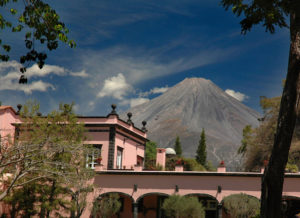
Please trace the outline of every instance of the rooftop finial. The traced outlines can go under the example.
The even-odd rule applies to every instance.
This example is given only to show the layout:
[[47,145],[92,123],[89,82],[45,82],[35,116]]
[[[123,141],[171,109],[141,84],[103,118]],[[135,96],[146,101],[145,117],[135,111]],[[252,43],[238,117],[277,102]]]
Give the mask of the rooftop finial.
[[143,132],[147,132],[146,126],[147,122],[145,120],[143,121],[142,122],[142,126],[143,124],[142,130]]
[[132,115],[132,113],[130,112],[127,113],[128,118],[127,122],[129,125],[133,125],[133,123],[131,119]]
[[110,114],[116,115],[117,114],[115,108],[116,110],[117,105],[116,104],[112,104],[111,106],[112,110]]
[[17,114],[19,114],[22,107],[21,103],[20,105],[19,103],[17,106],[18,109]]

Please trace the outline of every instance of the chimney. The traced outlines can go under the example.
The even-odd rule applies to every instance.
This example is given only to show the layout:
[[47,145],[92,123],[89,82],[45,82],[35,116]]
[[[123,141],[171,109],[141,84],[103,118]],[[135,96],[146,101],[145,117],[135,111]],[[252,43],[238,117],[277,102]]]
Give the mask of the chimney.
[[166,149],[162,148],[157,148],[156,151],[157,149],[156,158],[156,166],[162,166],[163,170],[165,169],[166,155]]

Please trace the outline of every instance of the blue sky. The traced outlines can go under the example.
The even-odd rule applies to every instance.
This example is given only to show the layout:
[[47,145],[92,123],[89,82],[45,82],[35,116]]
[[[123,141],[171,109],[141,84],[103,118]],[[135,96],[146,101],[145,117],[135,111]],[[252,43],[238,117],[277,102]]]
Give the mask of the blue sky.
[[60,16],[70,30],[69,37],[76,41],[77,47],[72,49],[63,44],[56,50],[48,53],[47,65],[41,70],[34,66],[29,67],[26,74],[29,80],[28,85],[21,85],[17,83],[19,76],[18,69],[20,65],[17,61],[20,54],[24,50],[23,39],[22,35],[3,32],[0,37],[13,45],[11,53],[11,61],[7,63],[0,63],[0,99],[3,105],[11,105],[15,107],[19,103],[23,104],[27,99],[35,99],[41,103],[41,111],[45,113],[58,108],[59,102],[68,103],[75,102],[76,112],[82,115],[106,115],[110,110],[110,104],[114,103],[118,105],[119,110],[126,110],[131,106],[148,100],[162,93],[172,86],[187,77],[200,77],[209,79],[225,91],[236,97],[248,106],[259,111],[259,96],[275,97],[281,94],[282,88],[282,81],[285,77],[287,68],[289,43],[289,34],[288,29],[276,29],[276,33],[272,35],[259,26],[254,27],[247,35],[240,35],[240,18],[235,18],[231,11],[225,11],[219,4],[218,0],[127,0],[117,1],[91,0],[87,1],[77,0],[48,0]]

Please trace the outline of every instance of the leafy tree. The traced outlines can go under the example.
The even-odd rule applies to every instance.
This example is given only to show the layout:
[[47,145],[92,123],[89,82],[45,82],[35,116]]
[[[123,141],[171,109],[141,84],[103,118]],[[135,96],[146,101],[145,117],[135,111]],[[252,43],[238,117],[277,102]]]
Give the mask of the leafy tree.
[[[34,208],[40,215],[49,217],[50,213],[58,208],[62,207],[69,211],[72,209],[70,203],[65,203],[65,196],[72,198],[71,203],[75,201],[72,194],[73,192],[78,193],[79,184],[84,184],[80,188],[87,188],[86,181],[93,177],[92,171],[84,167],[84,154],[89,148],[83,145],[84,135],[84,126],[78,123],[76,116],[72,111],[72,105],[60,105],[59,111],[53,111],[47,117],[43,117],[38,113],[39,105],[33,103],[24,106],[20,115],[22,122],[17,128],[18,133],[14,141],[7,139],[2,141],[0,163],[0,173],[1,179],[5,184],[6,189],[1,190],[0,199],[2,200],[9,195],[15,205],[22,205],[14,199],[14,195],[22,194],[19,187],[26,187],[34,193],[40,193],[34,200],[34,205],[40,209]],[[17,206],[21,210],[26,210],[22,207]],[[29,184],[35,184],[33,187]]]
[[[20,57],[20,63],[24,64],[27,63],[27,66],[31,62],[37,63],[40,68],[42,68],[47,57],[46,53],[37,51],[36,48],[40,48],[42,51],[46,48],[50,51],[56,49],[58,46],[60,41],[67,44],[72,48],[76,45],[74,41],[69,39],[67,35],[69,31],[63,22],[61,22],[59,16],[53,8],[42,0],[2,0],[0,3],[0,7],[7,9],[8,13],[0,13],[0,27],[3,32],[6,29],[13,32],[20,32],[24,30],[25,46],[28,52]],[[4,61],[8,61],[10,57],[9,53],[12,47],[11,45],[6,43],[0,38],[0,60]],[[23,74],[26,70],[26,66],[20,69]],[[19,11],[15,8],[22,8]]]
[[146,143],[145,160],[145,168],[147,169],[151,169],[156,167],[156,150],[157,146],[155,142],[151,141],[150,141]]
[[[11,209],[10,214],[11,217],[30,217],[34,216],[45,217],[49,217],[51,212],[58,208],[68,208],[70,203],[67,199],[68,195],[67,194],[66,187],[58,186],[53,180],[51,183],[47,179],[43,179],[43,180],[31,182],[26,184],[21,188],[14,189],[4,200],[6,203],[11,205]],[[54,213],[57,215],[61,215],[58,210]]]
[[205,211],[202,205],[198,200],[197,197],[188,197],[177,195],[172,195],[164,201],[162,208],[164,209],[166,217],[183,218],[190,218],[188,217],[197,218],[204,218],[205,216]]
[[[264,160],[268,160],[270,156],[272,150],[272,146],[274,141],[274,136],[276,131],[278,112],[279,114],[280,97],[276,97],[272,98],[261,97],[260,102],[261,107],[264,111],[263,118],[260,119],[260,126],[254,129],[253,130],[250,126],[246,126],[243,131],[243,135],[242,144],[237,153],[242,153],[245,159],[244,164],[245,169],[253,171],[258,170],[262,167]],[[300,151],[299,122],[296,126],[294,133],[288,160],[289,166],[292,166],[296,164],[300,165],[300,160],[299,151]]]
[[242,193],[240,194],[235,194],[225,197],[223,201],[224,201],[224,207],[226,212],[230,214],[231,217],[240,218],[248,217],[246,218],[256,217],[259,213],[260,207],[260,203],[258,199],[254,197]]
[[90,171],[86,170],[82,170],[77,172],[77,179],[73,181],[73,183],[68,186],[67,189],[68,196],[71,196],[70,206],[71,207],[67,210],[70,211],[70,217],[73,218],[80,218],[84,210],[88,205],[86,199],[88,194],[94,190],[92,185],[87,183],[87,179],[89,179],[93,178],[93,173]]
[[[20,211],[22,211],[22,215],[25,217],[30,217],[38,214],[38,212],[35,207],[34,205],[38,198],[37,193],[38,187],[34,182],[24,185],[22,189],[18,189],[14,191],[14,194],[10,194],[10,196],[6,197],[4,201],[5,203],[10,205],[11,207],[10,213],[10,217],[16,217],[18,216]],[[4,214],[7,215],[9,214]]]
[[174,149],[176,153],[176,155],[180,157],[181,155],[182,157],[182,149],[180,140],[179,136],[177,136],[175,142]]
[[254,129],[251,128],[251,126],[246,126],[243,130],[243,138],[241,142],[242,144],[237,153],[242,153],[245,159],[244,164],[246,170],[259,170],[263,164],[264,160],[268,160],[270,156],[274,140],[274,136],[276,131],[277,119],[279,111],[280,97],[271,98],[261,97],[260,102],[261,107],[263,111],[263,118],[260,119],[260,126]]
[[202,129],[201,135],[199,143],[197,150],[197,153],[196,158],[197,162],[203,166],[207,165],[206,164],[207,153],[206,150],[206,142],[205,131],[206,130]]
[[94,201],[94,205],[92,211],[92,217],[95,218],[108,218],[112,217],[118,213],[122,206],[120,201],[119,200],[119,195],[116,193],[111,193],[107,195],[106,195],[99,200]]
[[243,139],[241,141],[241,145],[238,150],[238,154],[242,154],[244,156],[247,151],[247,147],[249,147],[249,142],[251,139],[252,134],[251,136],[251,134],[253,130],[252,131],[251,125],[246,125],[244,129],[243,130]]
[[[290,31],[290,45],[288,69],[286,80],[282,96],[275,137],[269,164],[264,174],[262,182],[261,201],[261,217],[282,217],[281,206],[282,192],[284,177],[284,172],[287,161],[293,133],[295,126],[296,120],[299,115],[299,106],[298,102],[300,98],[300,89],[298,88],[300,84],[300,52],[299,48],[300,42],[300,27],[299,23],[300,15],[300,4],[298,0],[255,0],[251,1],[245,0],[221,0],[221,5],[227,9],[232,8],[233,13],[238,16],[244,15],[241,24],[242,34],[250,31],[253,25],[262,23],[266,30],[271,33],[275,33],[275,27],[287,27]],[[286,19],[289,15],[290,20],[288,26]]]

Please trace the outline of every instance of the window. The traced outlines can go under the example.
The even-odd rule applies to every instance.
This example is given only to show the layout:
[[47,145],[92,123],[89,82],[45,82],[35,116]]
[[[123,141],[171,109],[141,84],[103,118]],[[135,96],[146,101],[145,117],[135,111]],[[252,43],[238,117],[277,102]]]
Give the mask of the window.
[[119,147],[117,147],[117,158],[116,162],[117,160],[116,165],[117,169],[121,169],[122,167],[122,162],[123,148]]
[[100,144],[93,144],[90,153],[89,152],[86,156],[86,167],[89,168],[94,169],[96,164],[97,166],[99,163],[99,159],[97,158],[101,158],[101,151],[102,145]]
[[142,157],[138,155],[137,156],[137,161],[136,165],[139,166],[143,166],[143,157]]

